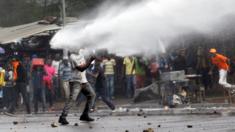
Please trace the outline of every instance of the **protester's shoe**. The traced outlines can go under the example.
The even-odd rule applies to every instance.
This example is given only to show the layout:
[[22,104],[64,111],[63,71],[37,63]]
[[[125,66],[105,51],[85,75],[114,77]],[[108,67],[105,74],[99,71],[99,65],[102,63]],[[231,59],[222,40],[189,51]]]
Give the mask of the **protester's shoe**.
[[87,115],[81,115],[80,120],[82,121],[91,122],[95,120],[91,118]]
[[108,105],[111,110],[114,111],[115,110],[115,106],[112,104],[110,104]]
[[63,125],[68,125],[69,123],[65,117],[60,116],[59,119],[59,121],[58,122]]

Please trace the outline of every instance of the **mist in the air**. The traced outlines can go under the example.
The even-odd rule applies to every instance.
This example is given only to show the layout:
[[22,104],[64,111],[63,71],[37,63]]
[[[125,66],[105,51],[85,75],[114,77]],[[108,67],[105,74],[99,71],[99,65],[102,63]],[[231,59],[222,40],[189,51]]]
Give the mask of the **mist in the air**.
[[235,0],[145,0],[137,2],[129,3],[122,2],[116,3],[110,1],[101,5],[99,9],[94,10],[93,14],[97,14],[95,18],[88,21],[87,19],[79,18],[78,22],[71,24],[67,26],[56,34],[51,41],[52,48],[80,49],[78,48],[84,47],[91,49],[108,49],[109,52],[119,55],[126,55],[142,53],[143,54],[157,54],[161,52],[164,52],[167,47],[174,44],[174,40],[181,35],[189,34],[194,32],[204,34],[210,34],[220,32],[220,28],[218,26],[227,21],[228,18],[235,15]]

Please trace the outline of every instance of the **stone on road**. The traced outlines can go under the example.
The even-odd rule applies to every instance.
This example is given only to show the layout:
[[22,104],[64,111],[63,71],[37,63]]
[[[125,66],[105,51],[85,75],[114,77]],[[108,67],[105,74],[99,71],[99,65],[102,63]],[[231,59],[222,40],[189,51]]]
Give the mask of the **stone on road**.
[[[155,132],[231,132],[235,131],[235,116],[208,115],[196,115],[162,116],[148,116],[148,118],[144,118],[143,116],[96,116],[96,121],[91,123],[81,122],[79,121],[79,117],[73,116],[73,114],[69,115],[68,119],[70,122],[70,124],[66,126],[59,125],[57,122],[58,118],[53,114],[41,114],[39,115],[35,115],[29,116],[19,115],[15,117],[11,117],[3,115],[1,115],[0,120],[0,132],[66,132],[76,132],[80,131],[87,132],[123,132],[127,131],[130,132],[142,132],[145,130],[152,130]],[[53,123],[57,123],[59,127],[52,127],[51,124]],[[12,122],[18,122],[16,124]]]

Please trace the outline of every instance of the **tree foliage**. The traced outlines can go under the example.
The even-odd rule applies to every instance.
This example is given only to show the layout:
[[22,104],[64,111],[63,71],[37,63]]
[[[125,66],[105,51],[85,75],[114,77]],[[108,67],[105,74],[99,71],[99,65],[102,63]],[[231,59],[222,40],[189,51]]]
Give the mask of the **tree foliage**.
[[[47,16],[55,16],[60,17],[61,15],[61,11],[62,7],[61,4],[61,0],[0,0],[0,26],[4,27],[18,25],[35,21],[40,20],[44,17]],[[98,4],[102,2],[104,0],[65,0],[66,2],[66,10],[67,16],[76,17],[89,10],[93,8]]]

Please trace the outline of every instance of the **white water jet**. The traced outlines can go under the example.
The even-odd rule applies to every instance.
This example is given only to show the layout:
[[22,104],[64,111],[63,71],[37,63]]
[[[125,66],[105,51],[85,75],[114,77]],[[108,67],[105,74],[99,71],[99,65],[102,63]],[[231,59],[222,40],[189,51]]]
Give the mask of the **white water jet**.
[[226,17],[235,15],[235,0],[144,0],[131,4],[117,3],[109,2],[100,7],[95,13],[99,15],[93,19],[88,21],[82,18],[77,22],[67,26],[56,34],[51,41],[52,48],[78,49],[82,47],[85,47],[89,49],[108,49],[109,52],[124,56],[125,55],[136,54],[140,53],[145,54],[157,54],[161,52],[166,52],[166,47],[175,44],[173,40],[180,36],[193,32],[196,32],[204,34],[208,34],[216,32],[219,32],[219,28],[215,27],[226,22]]

